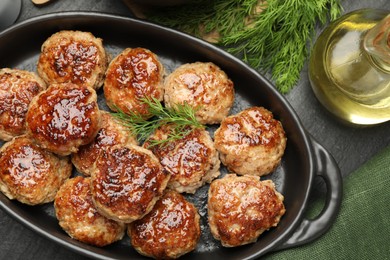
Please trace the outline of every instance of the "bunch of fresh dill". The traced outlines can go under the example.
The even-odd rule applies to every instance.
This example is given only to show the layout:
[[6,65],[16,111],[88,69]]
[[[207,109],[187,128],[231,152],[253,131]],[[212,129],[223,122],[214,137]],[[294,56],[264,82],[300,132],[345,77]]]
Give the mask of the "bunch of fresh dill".
[[309,54],[317,23],[325,24],[329,20],[333,20],[341,14],[342,8],[339,0],[269,0],[265,1],[257,0],[208,0],[196,4],[153,10],[146,14],[147,18],[163,25],[181,30],[199,37],[212,32],[217,33],[218,37],[216,44],[224,47],[229,52],[240,57],[252,67],[264,73],[271,72],[271,78],[280,92],[285,93],[289,92],[298,81],[300,73]]

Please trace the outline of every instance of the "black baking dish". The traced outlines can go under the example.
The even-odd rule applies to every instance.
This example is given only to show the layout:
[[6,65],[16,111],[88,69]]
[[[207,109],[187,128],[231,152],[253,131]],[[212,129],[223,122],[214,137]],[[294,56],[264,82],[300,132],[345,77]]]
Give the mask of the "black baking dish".
[[[234,82],[236,91],[236,99],[232,113],[236,113],[250,106],[263,106],[273,112],[275,117],[282,122],[288,139],[287,147],[280,166],[268,177],[274,181],[278,190],[285,196],[286,213],[277,227],[262,234],[256,243],[234,248],[224,248],[210,236],[207,225],[207,185],[190,198],[201,211],[203,235],[196,250],[186,255],[186,259],[210,258],[215,257],[229,259],[251,259],[256,258],[268,252],[299,245],[312,241],[327,231],[336,218],[342,197],[342,181],[338,166],[330,154],[318,143],[307,134],[295,112],[286,100],[264,77],[241,61],[216,46],[180,32],[143,21],[114,15],[86,12],[67,12],[44,15],[22,22],[0,33],[0,67],[9,67],[36,71],[36,63],[42,43],[52,34],[63,29],[88,31],[101,38],[108,51],[114,56],[126,47],[145,47],[156,53],[169,72],[180,64],[198,61],[211,61],[221,67]],[[0,207],[17,220],[42,235],[70,249],[87,256],[100,259],[129,259],[144,258],[129,246],[128,238],[107,247],[99,248],[80,243],[72,239],[60,228],[54,215],[52,204],[30,207],[8,199],[0,193]],[[327,187],[325,207],[318,217],[312,220],[306,219],[304,213],[308,205],[310,194],[316,176],[323,178]],[[104,107],[102,90],[99,90],[100,103]]]

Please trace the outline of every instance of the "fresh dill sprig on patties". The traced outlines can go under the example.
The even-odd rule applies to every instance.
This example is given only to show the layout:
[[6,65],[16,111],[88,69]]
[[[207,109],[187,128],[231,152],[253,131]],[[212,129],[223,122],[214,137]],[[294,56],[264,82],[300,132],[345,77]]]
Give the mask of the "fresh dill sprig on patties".
[[[193,128],[204,128],[206,127],[197,121],[195,114],[196,110],[186,103],[182,104],[178,104],[170,108],[164,107],[160,101],[154,98],[143,98],[139,100],[147,105],[151,118],[147,119],[139,114],[133,112],[125,113],[121,110],[117,108],[117,112],[113,113],[114,117],[118,119],[121,123],[129,129],[139,142],[148,141],[148,146],[161,145],[167,142],[178,140],[183,138],[191,132]],[[152,133],[162,126],[168,124],[172,126],[167,138],[163,140],[148,140]]]

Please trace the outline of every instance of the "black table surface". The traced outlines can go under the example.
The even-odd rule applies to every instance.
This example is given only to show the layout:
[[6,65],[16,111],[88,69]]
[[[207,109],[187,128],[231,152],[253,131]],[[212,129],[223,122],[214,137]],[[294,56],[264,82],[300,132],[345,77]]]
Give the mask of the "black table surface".
[[[333,155],[339,166],[344,178],[379,151],[390,144],[390,123],[369,127],[352,127],[341,123],[326,111],[317,100],[312,91],[308,78],[307,63],[302,71],[300,79],[295,88],[289,93],[285,95],[288,100],[296,111],[307,131]],[[0,259],[86,259],[84,257],[40,236],[13,219],[0,209]],[[122,0],[85,0],[81,1],[65,0],[55,0],[44,6],[36,6],[29,0],[22,0],[21,13],[16,23],[43,14],[65,11],[92,11],[116,14],[126,16],[133,16]],[[361,1],[349,0],[343,0],[342,4],[345,12],[363,8],[374,8],[390,10],[390,0],[365,0]]]

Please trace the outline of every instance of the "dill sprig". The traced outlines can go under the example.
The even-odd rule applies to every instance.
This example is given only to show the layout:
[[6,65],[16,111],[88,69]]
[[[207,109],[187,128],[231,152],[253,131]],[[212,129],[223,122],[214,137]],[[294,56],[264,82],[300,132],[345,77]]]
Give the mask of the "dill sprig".
[[[117,112],[112,114],[121,122],[121,124],[127,127],[137,139],[140,142],[148,141],[148,146],[161,145],[168,142],[181,139],[189,134],[193,128],[205,128],[196,118],[195,114],[196,110],[186,103],[182,104],[178,104],[171,108],[164,107],[160,101],[154,98],[143,98],[139,100],[147,105],[149,113],[152,117],[148,119],[138,113],[133,112],[125,113],[121,110],[117,108]],[[149,138],[153,132],[162,126],[170,124],[172,127],[166,139],[162,140],[153,140]]]
[[341,14],[342,8],[339,0],[269,0],[265,1],[257,0],[212,0],[193,5],[185,5],[180,7],[161,9],[148,13],[146,17],[161,24],[181,30],[199,37],[205,34],[215,31],[219,34],[219,40],[216,44],[225,47],[228,52],[240,57],[252,67],[264,73],[271,72],[271,77],[280,93],[287,93],[294,87],[300,77],[300,73],[309,54],[317,23],[325,24],[329,20],[334,20]]

